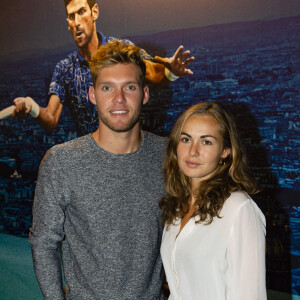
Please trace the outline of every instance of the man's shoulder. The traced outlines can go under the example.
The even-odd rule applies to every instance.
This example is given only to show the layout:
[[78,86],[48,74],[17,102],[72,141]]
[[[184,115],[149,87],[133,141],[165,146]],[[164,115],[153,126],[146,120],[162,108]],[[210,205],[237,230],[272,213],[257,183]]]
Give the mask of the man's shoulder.
[[150,132],[144,131],[143,132],[146,142],[152,144],[155,146],[155,145],[159,145],[163,147],[165,147],[167,142],[167,138],[165,137],[160,136]]
[[66,55],[66,57],[60,60],[57,64],[57,66],[68,67],[74,65],[74,62],[75,64],[77,60],[79,63],[79,58],[78,51],[76,50]]
[[145,131],[143,131],[144,138],[143,147],[143,151],[144,151],[150,155],[150,157],[155,158],[163,157],[165,152],[167,142],[167,138],[159,136],[155,134]]
[[106,43],[112,41],[122,41],[127,44],[130,45],[134,45],[134,43],[128,39],[123,38],[111,37],[106,37]]
[[78,157],[85,153],[91,151],[91,138],[90,134],[83,136],[66,142],[61,144],[56,145],[51,148],[47,151],[46,157],[52,157],[58,160],[59,161],[63,160],[67,161],[71,159],[74,159],[74,157]]

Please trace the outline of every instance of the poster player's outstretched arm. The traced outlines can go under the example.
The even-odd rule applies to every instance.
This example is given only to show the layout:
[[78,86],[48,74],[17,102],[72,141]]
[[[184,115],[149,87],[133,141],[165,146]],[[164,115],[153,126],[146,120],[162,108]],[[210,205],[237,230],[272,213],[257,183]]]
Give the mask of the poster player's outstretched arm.
[[154,85],[163,86],[167,84],[171,81],[173,81],[180,77],[182,77],[193,74],[192,70],[186,67],[189,65],[196,59],[193,56],[189,57],[190,53],[189,49],[183,52],[184,46],[180,45],[172,57],[168,58],[167,57],[163,58],[159,56],[155,56],[155,62],[145,59],[143,60],[146,64],[146,79]]
[[14,103],[16,107],[13,112],[12,116],[16,118],[22,118],[26,117],[29,113],[35,117],[40,126],[48,133],[51,133],[56,127],[60,117],[63,107],[59,97],[53,93],[49,100],[48,104],[46,108],[40,107],[32,98],[28,97],[19,97],[14,99]]

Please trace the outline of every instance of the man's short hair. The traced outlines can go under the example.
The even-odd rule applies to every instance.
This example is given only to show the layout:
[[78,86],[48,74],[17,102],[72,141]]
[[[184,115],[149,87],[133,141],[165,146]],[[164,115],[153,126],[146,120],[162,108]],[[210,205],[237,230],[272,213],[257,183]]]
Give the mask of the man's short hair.
[[138,72],[141,86],[144,86],[146,66],[141,55],[141,49],[131,44],[128,44],[123,41],[116,40],[112,40],[104,45],[100,46],[97,51],[92,58],[90,62],[90,67],[92,79],[94,87],[99,73],[103,68],[112,66],[118,64],[128,64],[133,63],[136,67]]
[[[86,0],[90,8],[91,10],[96,3],[96,0]],[[66,9],[67,7],[67,5],[73,0],[64,0],[65,6]]]

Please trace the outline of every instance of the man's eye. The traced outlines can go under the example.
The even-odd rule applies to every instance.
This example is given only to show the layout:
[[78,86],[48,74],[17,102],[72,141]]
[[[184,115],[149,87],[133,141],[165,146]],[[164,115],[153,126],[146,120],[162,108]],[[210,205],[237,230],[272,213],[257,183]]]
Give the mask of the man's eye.
[[85,13],[85,9],[83,8],[79,10],[78,13],[79,15],[83,15]]
[[74,20],[75,18],[75,14],[71,14],[69,15],[68,16],[69,21],[70,20]]
[[208,140],[204,140],[203,139],[202,144],[207,145],[212,145],[212,142]]
[[104,91],[109,91],[110,89],[110,87],[108,86],[103,86],[102,89]]
[[130,85],[125,88],[128,90],[136,90],[136,87],[134,85]]

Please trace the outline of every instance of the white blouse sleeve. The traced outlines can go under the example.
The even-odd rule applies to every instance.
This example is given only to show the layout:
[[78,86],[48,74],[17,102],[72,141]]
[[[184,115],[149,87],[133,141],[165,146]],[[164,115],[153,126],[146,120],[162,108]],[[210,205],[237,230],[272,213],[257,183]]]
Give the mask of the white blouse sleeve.
[[265,268],[265,244],[266,224],[264,215],[253,201],[249,199],[241,205],[234,219],[230,234],[227,254],[230,277],[230,287],[228,299],[235,300],[267,300],[266,291]]

